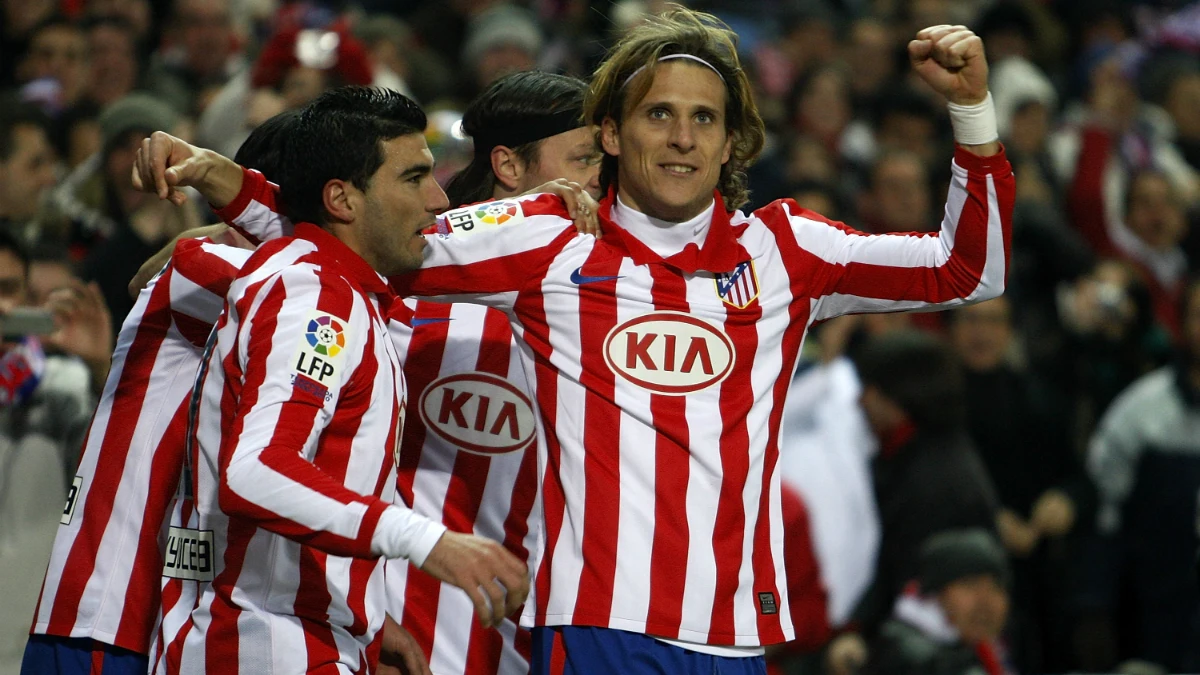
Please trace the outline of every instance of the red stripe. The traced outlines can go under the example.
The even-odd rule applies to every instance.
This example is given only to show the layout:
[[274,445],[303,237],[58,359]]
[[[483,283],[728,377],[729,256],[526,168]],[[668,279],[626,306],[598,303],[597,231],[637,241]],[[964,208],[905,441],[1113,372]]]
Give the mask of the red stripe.
[[[1014,187],[1011,173],[1002,157],[987,158],[991,163],[981,163],[981,159],[959,153],[956,158],[960,165],[970,169],[966,182],[967,196],[957,220],[953,248],[947,261],[939,267],[904,267],[850,262],[840,271],[829,270],[833,265],[813,256],[813,278],[824,278],[830,284],[811,292],[814,298],[835,292],[862,297],[939,303],[967,296],[978,288],[987,261],[988,203],[987,175],[978,171],[980,167],[1002,169],[997,173],[991,174],[997,195],[1006,263],[1003,270],[1007,273],[1011,244],[1011,216]],[[795,239],[794,234],[782,235],[781,230],[792,231],[780,208],[761,209],[757,214],[780,239]],[[807,211],[802,214],[807,218],[827,223],[853,236],[866,236],[844,225]],[[935,237],[940,234],[906,233],[886,236]],[[793,202],[789,202],[793,209],[800,210]]]
[[309,671],[324,665],[335,664],[339,661],[339,653],[328,618],[328,610],[332,602],[327,581],[327,554],[304,545],[299,550],[299,580],[292,612],[302,619],[300,623],[303,631]]
[[512,499],[504,526],[505,535],[504,546],[522,561],[528,563],[529,552],[525,547],[524,541],[528,533],[533,506],[536,499],[537,479],[537,454],[535,446],[530,446],[524,452],[513,488]]
[[[441,368],[450,322],[437,320],[413,329],[407,351],[403,356],[411,406],[420,406],[421,397],[429,384],[437,378]],[[438,608],[442,583],[410,565],[404,589],[404,609],[401,623],[410,633],[426,655],[432,654]],[[397,476],[398,488],[407,505],[414,505],[414,484],[424,452],[427,431],[419,410],[411,410],[405,425]],[[449,319],[452,305],[442,303],[418,302],[413,316],[418,319]]]
[[552,640],[548,671],[549,675],[562,675],[565,673],[566,661],[566,652],[563,643],[562,634],[562,630],[553,630],[553,636]]
[[142,514],[137,547],[129,577],[121,620],[113,644],[138,653],[146,653],[150,646],[151,634],[161,602],[161,577],[163,561],[159,540],[164,520],[181,476],[187,423],[188,402],[185,398],[176,410],[152,456],[146,504]]
[[720,386],[719,407],[723,426],[720,445],[721,465],[721,483],[714,532],[713,547],[716,567],[715,592],[708,641],[718,644],[734,644],[737,633],[734,617],[734,602],[740,586],[739,578],[743,559],[743,543],[747,524],[743,496],[749,473],[750,446],[747,416],[754,401],[752,378],[758,345],[757,323],[762,317],[761,304],[755,303],[742,310],[727,306],[723,329],[735,346],[736,356],[732,372]]
[[[413,505],[413,487],[423,450],[427,432],[420,411],[416,409],[427,386],[439,376],[450,321],[434,321],[413,329],[407,349],[400,354],[408,387],[409,417],[406,421],[401,444],[400,462],[397,468],[397,486],[406,504]],[[449,319],[452,304],[419,301],[413,314],[415,319]]]
[[177,245],[171,259],[173,265],[182,277],[219,297],[225,297],[232,282],[238,276],[239,268],[215,253],[199,239],[183,239]]
[[105,652],[103,651],[102,644],[93,640],[91,646],[91,659],[89,675],[102,675],[104,667],[104,660]]
[[537,336],[547,336],[549,332],[543,294],[539,285],[532,285],[518,296],[514,309],[525,329],[523,341],[534,352],[534,376],[531,384],[543,427],[546,446],[546,468],[542,480],[544,543],[534,580],[537,603],[534,622],[544,626],[552,571],[552,558],[557,544],[565,514],[565,499],[560,477],[561,449],[556,435],[557,409],[557,369],[549,364],[553,350],[546,339]]
[[[571,624],[602,626],[609,624],[614,589],[617,553],[620,494],[620,411],[612,402],[615,396],[615,376],[603,361],[604,341],[608,328],[617,324],[616,279],[579,286],[579,331],[581,355],[581,382],[585,395],[583,418],[584,514],[582,545],[582,567],[576,596],[583,601],[576,604]],[[594,250],[586,263],[594,276],[618,276],[623,258],[613,256],[599,261]]]
[[[161,625],[158,637],[160,648],[160,657],[169,668],[172,663],[178,665],[180,661],[181,652],[185,638],[192,625],[192,620],[190,614],[173,637],[169,645],[162,644],[165,636]],[[176,579],[171,579],[166,584],[163,594],[163,605],[162,614],[165,619],[167,612],[172,610],[181,599],[184,581]],[[182,501],[180,511],[180,524],[185,527],[192,525],[190,521],[194,507],[193,501]],[[200,598],[197,592],[192,609],[198,606]],[[197,582],[191,582],[194,588],[198,588]]]
[[[86,503],[82,505],[82,522],[67,558],[71,563],[63,572],[46,631],[50,635],[69,636],[76,620],[79,602],[96,565],[96,554],[111,517],[118,487],[124,471],[137,421],[141,415],[156,356],[170,326],[169,283],[157,283],[152,291],[138,329],[126,355],[113,398],[107,425],[103,431],[103,439],[97,451],[104,455],[103,461],[97,461],[95,473],[90,482]],[[160,281],[169,281],[170,270]]]
[[[650,565],[650,595],[646,630],[662,637],[677,638],[681,624],[689,551],[690,531],[687,519],[686,499],[690,472],[690,433],[686,416],[686,397],[652,394],[650,405],[655,435],[654,504],[653,537]],[[653,281],[651,292],[655,310],[689,312],[686,284],[679,272],[660,265],[648,265]]]
[[[231,664],[238,662],[239,638],[236,621],[240,610],[231,600],[232,591],[240,574],[250,541],[257,529],[254,525],[231,516],[228,521],[226,547],[223,556],[223,568],[211,584],[214,596],[210,607],[211,619],[204,640],[206,663]],[[224,385],[221,406],[221,420],[231,420],[228,432],[222,435],[218,456],[219,472],[223,475],[245,424],[245,417],[239,411],[252,410],[258,399],[258,392],[266,377],[266,369],[261,362],[243,374],[238,365],[238,350],[231,350],[221,365],[224,372]],[[251,345],[270,340],[275,330],[278,314],[283,304],[285,292],[272,292],[268,287],[268,293],[258,310],[247,341]],[[248,290],[236,304],[237,316],[245,318],[258,293],[266,287],[265,283]],[[226,511],[224,480],[219,478],[218,504],[209,505]],[[173,657],[170,663],[178,663]]]
[[177,311],[172,311],[172,318],[176,327],[184,339],[201,351],[205,346],[209,335],[213,327],[213,323],[198,319]]
[[[785,400],[810,318],[811,301],[808,295],[810,276],[806,273],[810,266],[793,264],[781,266],[788,278],[793,297],[789,307],[789,323],[781,343],[782,365],[779,378],[774,382],[772,394],[776,402],[768,419],[769,436],[764,460],[763,491],[756,530],[753,562],[756,582],[755,591],[773,592],[765,582],[768,574],[773,579],[777,565],[771,556],[771,534],[770,529],[768,491],[774,471],[778,470],[778,443]],[[790,261],[801,261],[815,257],[801,248],[789,227],[771,227],[781,258]],[[776,619],[759,613],[759,636],[763,642],[781,641],[786,639],[782,632],[781,616]],[[774,580],[773,589],[787,588],[787,578]]]
[[[211,619],[204,635],[205,660],[207,664],[234,664],[239,663],[240,637],[236,621],[242,610],[235,605],[231,598],[243,565],[249,544],[257,529],[249,523],[230,518],[227,528],[227,541],[223,558],[224,566],[212,583],[213,594],[210,609]],[[172,672],[179,672],[179,662],[177,657],[170,660],[174,665]],[[188,631],[184,629],[180,635],[181,643]]]
[[[499,672],[499,667],[505,639],[502,633],[496,628],[485,629],[476,621],[471,621],[471,627],[469,633],[469,640],[467,645],[464,672],[491,675]],[[512,621],[506,620],[510,625]]]

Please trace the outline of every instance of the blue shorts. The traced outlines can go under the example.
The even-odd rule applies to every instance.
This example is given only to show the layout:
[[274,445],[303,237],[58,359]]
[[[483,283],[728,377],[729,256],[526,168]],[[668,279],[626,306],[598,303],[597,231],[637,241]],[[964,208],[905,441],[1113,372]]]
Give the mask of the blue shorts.
[[88,638],[69,638],[39,634],[31,635],[25,649],[20,675],[145,675],[148,671],[148,656]]
[[580,675],[621,673],[625,675],[766,675],[764,657],[721,657],[693,651],[667,644],[647,635],[613,629],[583,626],[556,626],[533,628],[531,675]]

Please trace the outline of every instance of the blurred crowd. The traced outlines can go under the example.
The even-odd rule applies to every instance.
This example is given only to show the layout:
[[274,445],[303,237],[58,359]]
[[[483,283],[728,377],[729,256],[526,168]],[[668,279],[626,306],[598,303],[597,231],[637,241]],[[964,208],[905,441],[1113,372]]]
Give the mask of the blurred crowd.
[[[816,599],[796,645],[772,653],[772,666],[786,673],[1200,672],[1200,245],[1200,3],[1171,0],[693,0],[684,4],[718,14],[735,29],[769,133],[766,151],[749,173],[753,209],[782,197],[868,233],[938,231],[953,149],[945,105],[909,71],[905,47],[918,28],[963,23],[985,39],[999,130],[1018,181],[1011,266],[1006,297],[949,313],[846,317],[817,327],[805,348],[781,438],[783,482],[794,493],[788,542],[815,557],[816,581],[793,592]],[[414,97],[431,115],[426,135],[443,181],[472,157],[460,112],[477,93],[504,73],[537,68],[587,78],[615,37],[664,4],[655,0],[375,0],[308,2],[277,0],[0,0],[0,315],[20,306],[47,308],[58,323],[50,335],[5,334],[0,357],[0,570],[0,595],[23,604],[0,631],[0,654],[19,654],[44,562],[118,327],[134,303],[126,286],[144,261],[183,230],[215,220],[199,198],[180,209],[132,188],[130,166],[144,136],[160,128],[231,157],[255,125],[341,84],[382,85]]]

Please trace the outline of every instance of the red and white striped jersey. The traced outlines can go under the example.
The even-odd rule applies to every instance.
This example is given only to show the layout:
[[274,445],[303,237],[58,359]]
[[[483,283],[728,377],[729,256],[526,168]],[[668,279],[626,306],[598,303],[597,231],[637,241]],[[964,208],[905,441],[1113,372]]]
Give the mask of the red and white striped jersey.
[[85,637],[146,654],[159,605],[159,587],[163,561],[161,536],[164,517],[178,485],[184,454],[187,404],[206,339],[221,311],[226,291],[250,252],[197,239],[179,242],[168,266],[143,289],[119,332],[110,372],[94,416],[56,537],[31,633],[70,637]]
[[202,367],[200,402],[196,420],[196,449],[191,456],[197,529],[208,534],[214,554],[213,579],[200,585],[200,598],[179,635],[166,648],[166,670],[173,673],[238,672],[362,672],[379,657],[376,635],[384,617],[382,557],[407,557],[421,564],[446,528],[391,503],[395,490],[395,456],[403,423],[406,385],[387,328],[387,313],[393,299],[384,280],[343,243],[314,225],[300,224],[294,236],[260,246],[231,287],[213,351]]
[[952,306],[1001,294],[1008,264],[1014,182],[1005,154],[982,158],[958,149],[940,233],[867,235],[781,200],[747,215],[715,210],[706,240],[664,260],[610,219],[614,195],[600,204],[604,239],[577,235],[557,196],[540,196],[466,207],[445,213],[419,273],[391,282],[401,293],[461,299],[497,307],[509,315],[539,412],[539,465],[544,526],[532,559],[535,578],[525,617],[539,625],[595,625],[710,645],[756,646],[793,639],[783,558],[778,437],[784,402],[808,325],[841,314]]
[[[411,402],[399,455],[397,499],[412,505],[413,511],[440,521],[450,529],[494,539],[526,563],[537,532],[529,525],[537,497],[534,409],[507,317],[502,312],[477,305],[409,301],[414,314],[408,322],[392,321],[392,335],[403,364]],[[517,675],[529,671],[530,635],[511,618],[495,629],[483,629],[474,618],[474,605],[464,591],[418,572],[402,560],[387,561],[388,612],[410,632],[426,654],[434,675]]]

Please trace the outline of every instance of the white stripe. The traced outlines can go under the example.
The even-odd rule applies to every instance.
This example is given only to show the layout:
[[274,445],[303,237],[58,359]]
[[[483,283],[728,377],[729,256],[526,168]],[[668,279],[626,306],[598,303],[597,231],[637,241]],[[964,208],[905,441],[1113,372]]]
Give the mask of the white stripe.
[[[651,592],[651,548],[645,543],[654,539],[656,508],[656,438],[651,411],[652,396],[647,390],[635,386],[613,373],[609,373],[615,381],[614,399],[620,410],[619,440],[619,486],[618,513],[615,578],[611,617],[644,624],[647,618]],[[619,273],[623,278],[617,281],[616,306],[618,325],[644,313],[646,304],[628,300],[652,285],[649,268],[636,266],[627,258],[622,264]]]

